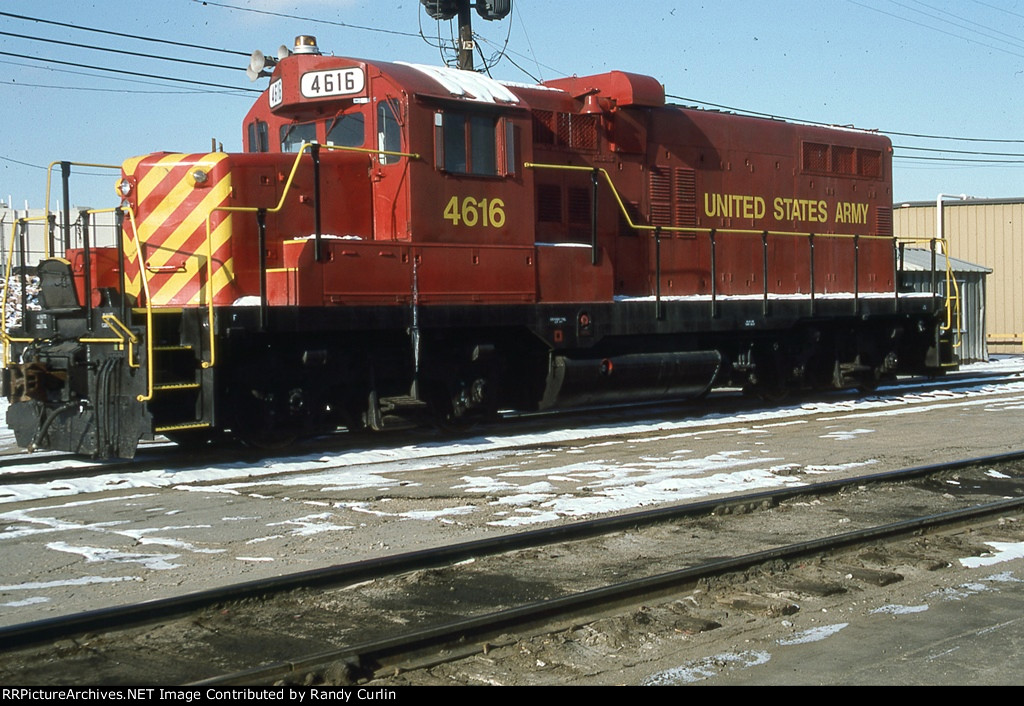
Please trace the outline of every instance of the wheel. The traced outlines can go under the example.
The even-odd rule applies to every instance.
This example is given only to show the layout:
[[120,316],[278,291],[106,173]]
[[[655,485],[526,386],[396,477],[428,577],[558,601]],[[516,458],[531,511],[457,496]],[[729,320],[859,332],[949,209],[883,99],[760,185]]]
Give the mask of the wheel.
[[756,397],[764,402],[771,404],[778,404],[787,400],[790,396],[792,389],[784,385],[776,383],[768,384],[760,382],[743,387],[743,395]]
[[427,403],[432,421],[440,430],[452,433],[463,433],[473,428],[486,419],[497,414],[491,399],[486,394],[487,382],[481,377],[469,384],[458,385],[458,391],[452,394],[444,384],[436,383],[430,386],[427,397]]

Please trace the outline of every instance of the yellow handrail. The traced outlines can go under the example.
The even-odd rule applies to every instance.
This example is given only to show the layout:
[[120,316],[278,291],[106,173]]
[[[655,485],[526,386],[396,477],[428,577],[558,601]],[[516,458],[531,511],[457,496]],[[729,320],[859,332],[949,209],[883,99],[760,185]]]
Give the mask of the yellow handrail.
[[0,335],[3,341],[2,349],[3,367],[8,367],[10,360],[10,343],[17,342],[31,343],[35,338],[19,338],[10,336],[7,330],[6,322],[7,306],[12,267],[14,256],[14,246],[17,240],[17,230],[20,224],[33,221],[48,220],[48,216],[38,216],[16,219],[12,224],[12,231],[4,274],[3,292],[0,298],[0,310],[3,316],[3,324],[0,328]]
[[[215,206],[206,217],[207,281],[207,311],[210,342],[210,360],[202,363],[204,369],[214,367],[216,359],[213,296],[213,279],[212,264],[213,258],[212,231],[210,218],[214,210],[232,213],[256,213],[263,209],[266,213],[278,213],[283,207],[288,197],[304,153],[317,143],[303,143],[297,152],[277,206],[266,208],[243,206]],[[421,158],[420,153],[412,153],[375,149],[328,145],[319,145],[320,149],[370,154],[404,157],[417,160]]]
[[[598,172],[603,176],[615,199],[621,214],[630,228],[639,231],[679,232],[696,234],[703,233],[726,233],[744,235],[766,235],[809,238],[814,237],[845,239],[883,240],[913,242],[907,239],[898,239],[894,236],[849,234],[837,233],[817,233],[730,228],[715,228],[679,226],[655,226],[634,223],[608,171],[600,167],[525,162],[523,167],[531,169],[544,169],[593,173]],[[946,323],[940,326],[941,330],[948,331],[953,328],[953,309],[956,308],[956,321],[960,318],[960,297],[959,286],[953,274],[945,241],[941,240],[946,261],[946,289],[944,305],[946,312]],[[955,348],[962,346],[962,338],[957,327]],[[933,242],[929,239],[924,242]]]
[[[217,206],[211,210],[216,211],[239,212],[254,213],[264,209],[267,213],[277,213],[282,209],[291,189],[303,155],[307,149],[311,148],[315,143],[303,143],[297,153],[277,206],[266,208],[243,206]],[[346,151],[370,154],[379,154],[391,156],[407,157],[413,159],[419,159],[421,154],[374,149],[327,145],[319,145],[320,149],[325,149],[331,151]]]
[[930,248],[934,248],[936,244],[940,245],[941,255],[945,261],[944,269],[946,322],[940,328],[944,331],[955,330],[955,342],[952,348],[958,348],[962,346],[963,342],[959,325],[961,314],[960,308],[961,296],[958,282],[953,271],[952,264],[950,260],[948,244],[945,238],[939,239],[925,238],[899,237],[896,241],[912,244],[928,244]]
[[[134,244],[135,248],[139,274],[145,302],[146,316],[146,346],[147,356],[146,360],[147,382],[147,393],[136,397],[137,401],[142,402],[152,400],[155,382],[153,361],[154,345],[152,332],[153,328],[153,310],[149,285],[140,240],[138,236],[138,229],[135,217],[134,210],[129,207],[125,209],[131,224],[131,240]],[[118,237],[124,237],[119,232]],[[123,278],[125,273],[121,273]]]
[[893,236],[829,233],[794,232],[757,229],[713,228],[690,226],[661,226],[647,225],[634,223],[609,173],[604,168],[569,165],[563,165],[526,162],[523,167],[534,169],[545,169],[593,173],[597,171],[603,176],[616,200],[621,214],[630,228],[634,230],[690,233],[695,234],[708,233],[713,230],[717,233],[726,233],[746,235],[770,235],[804,237],[817,237],[847,239],[863,239],[894,240]]

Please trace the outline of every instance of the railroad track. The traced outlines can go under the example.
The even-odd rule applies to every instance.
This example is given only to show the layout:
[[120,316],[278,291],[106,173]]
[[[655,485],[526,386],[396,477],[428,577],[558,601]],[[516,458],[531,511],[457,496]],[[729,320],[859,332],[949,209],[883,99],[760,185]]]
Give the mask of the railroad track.
[[[195,449],[182,448],[173,444],[156,442],[141,447],[138,455],[133,460],[92,461],[67,453],[17,454],[0,454],[0,485],[12,483],[40,483],[150,470],[156,465],[171,471],[222,463],[258,463],[304,456],[310,454],[336,452],[365,445],[369,439],[376,446],[386,447],[437,441],[456,441],[479,435],[507,433],[523,434],[566,427],[577,427],[605,423],[612,419],[615,423],[638,422],[652,418],[676,419],[711,413],[717,415],[759,412],[776,408],[742,395],[737,391],[721,390],[714,393],[709,401],[668,404],[662,403],[537,414],[519,414],[500,421],[481,424],[462,433],[440,432],[398,423],[395,430],[383,436],[354,435],[343,431],[304,441],[284,450],[261,450],[232,445]],[[1024,370],[987,373],[954,373],[942,378],[907,378],[878,389],[871,396],[880,398],[909,391],[925,393],[941,390],[959,390],[985,385],[995,385],[1024,381]],[[848,391],[805,396],[794,400],[794,404],[826,403],[850,399]]]
[[[0,643],[8,647],[0,677],[7,683],[46,683],[40,667],[57,652],[61,662],[60,683],[72,683],[75,666],[84,667],[83,684],[99,678],[105,683],[270,683],[280,680],[344,682],[377,678],[414,666],[432,665],[501,643],[500,633],[550,630],[568,620],[577,624],[621,606],[728,574],[900,536],[993,516],[1019,513],[1024,498],[1024,454],[1020,453],[902,470],[637,513],[411,553],[146,603],[0,629]],[[805,519],[803,528],[789,525],[823,505],[850,518],[841,532],[821,532],[820,525]],[[608,544],[636,541],[645,559],[642,568],[613,556]],[[739,525],[769,520],[771,530],[740,531]],[[956,473],[962,495],[950,494],[949,476]],[[576,558],[559,570],[553,557]],[[382,640],[380,625],[396,626]],[[900,519],[881,523],[873,521],[882,515]]]

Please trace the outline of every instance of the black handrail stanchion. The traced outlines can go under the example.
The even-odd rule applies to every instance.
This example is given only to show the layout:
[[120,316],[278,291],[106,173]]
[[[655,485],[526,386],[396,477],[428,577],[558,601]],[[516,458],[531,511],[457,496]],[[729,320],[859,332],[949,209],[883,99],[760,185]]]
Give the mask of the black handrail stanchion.
[[853,238],[854,248],[854,315],[860,315],[859,292],[859,251],[860,247],[858,234],[854,234]]
[[55,244],[56,215],[47,211],[47,253],[48,257],[56,257]]
[[115,238],[117,245],[120,302],[119,303],[119,313],[121,321],[126,324],[128,323],[127,291],[126,287],[125,268],[124,237],[123,231],[124,221],[124,213],[122,208],[115,208]]
[[656,306],[655,308],[656,320],[662,321],[664,317],[661,296],[662,285],[661,284],[661,225],[655,227],[654,233],[655,237],[656,283]]
[[599,261],[598,250],[598,206],[599,168],[594,168],[591,173],[592,198],[591,199],[591,236],[592,258],[592,265],[597,265]]
[[769,296],[768,271],[768,231],[766,230],[761,233],[762,247],[762,265],[763,293],[762,314],[767,317],[769,312],[769,306],[768,302]]
[[310,153],[312,158],[314,189],[314,223],[315,227],[314,256],[315,261],[319,263],[323,261],[322,237],[321,184],[321,176],[320,169],[321,165],[320,156],[320,145],[315,142],[310,145]]
[[937,296],[937,273],[936,250],[936,239],[934,238],[930,240],[931,260],[931,291],[933,298]]
[[68,249],[72,247],[71,238],[70,206],[69,185],[71,170],[71,163],[63,160],[61,164],[63,209],[62,210],[63,222],[62,226],[64,242],[64,248]]
[[260,275],[260,331],[266,331],[268,327],[267,273],[266,272],[266,263],[267,259],[266,248],[266,219],[267,211],[264,207],[257,210],[259,259]]
[[814,253],[814,233],[808,233],[809,251],[810,293],[810,315],[813,316],[816,314],[816,297],[815,299],[816,287],[815,258]]
[[20,267],[21,297],[20,295],[21,309],[21,323],[23,330],[27,330],[28,293],[27,292],[27,255],[28,221],[24,219],[19,219],[18,224],[18,240]]
[[86,312],[86,325],[89,332],[93,331],[92,313],[93,315],[92,286],[93,280],[92,273],[91,250],[91,242],[89,228],[90,215],[87,210],[80,211],[80,218],[82,223],[83,253],[84,260],[83,265],[85,300],[84,304]]
[[709,232],[710,248],[711,288],[711,319],[717,318],[717,277],[716,254],[716,229],[712,228]]
[[894,238],[893,243],[894,250],[898,251],[898,257],[894,257],[893,279],[894,285],[894,313],[898,313],[899,309],[899,293],[900,275],[905,269],[905,243],[897,242]]

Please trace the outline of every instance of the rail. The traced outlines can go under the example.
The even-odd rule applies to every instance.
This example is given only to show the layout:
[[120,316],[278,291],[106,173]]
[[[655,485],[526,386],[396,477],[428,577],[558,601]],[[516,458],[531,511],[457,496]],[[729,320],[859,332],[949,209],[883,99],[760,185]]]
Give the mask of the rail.
[[[859,260],[860,242],[866,240],[881,240],[893,242],[894,260],[900,239],[894,236],[847,233],[820,233],[776,230],[687,226],[648,225],[634,221],[609,172],[600,167],[525,162],[524,168],[590,173],[592,190],[591,208],[592,212],[591,233],[592,264],[598,263],[597,223],[598,178],[603,177],[625,222],[632,230],[652,233],[654,237],[656,268],[655,300],[658,319],[662,313],[661,280],[661,234],[666,232],[708,236],[710,243],[711,291],[711,315],[717,317],[716,235],[724,234],[760,236],[762,243],[762,311],[767,316],[770,291],[768,285],[768,238],[772,236],[806,238],[810,252],[809,266],[811,314],[815,314],[815,297],[816,293],[814,248],[815,238],[852,240],[854,249],[854,306],[856,313],[860,313]],[[958,306],[959,292],[947,254],[946,259],[947,278],[952,279],[952,288],[947,285],[945,295],[946,323],[941,330],[950,330],[953,320],[952,308],[953,292]],[[894,304],[898,303],[899,291],[898,272],[894,265]],[[938,293],[935,285],[934,242],[933,238],[933,296]]]

